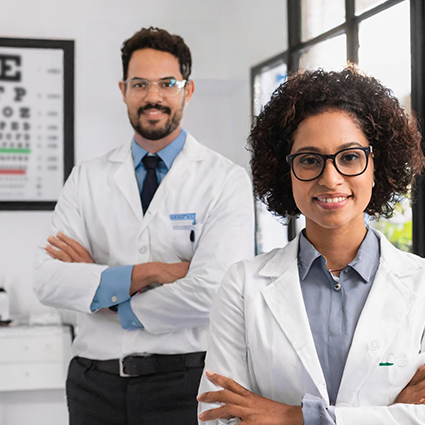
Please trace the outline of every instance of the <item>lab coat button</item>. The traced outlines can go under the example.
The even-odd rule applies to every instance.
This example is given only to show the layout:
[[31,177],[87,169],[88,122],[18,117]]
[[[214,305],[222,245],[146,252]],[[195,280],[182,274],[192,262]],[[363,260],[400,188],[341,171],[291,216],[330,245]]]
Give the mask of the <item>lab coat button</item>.
[[341,289],[341,284],[337,283],[334,285],[334,289],[338,291]]
[[119,299],[115,296],[112,296],[111,299],[112,302],[116,303],[118,300]]
[[148,246],[144,245],[139,248],[139,252],[142,254],[146,253],[147,249],[147,247]]
[[402,358],[404,359],[401,359],[397,360],[397,365],[401,367],[404,367],[408,365],[408,359]]
[[379,341],[375,340],[371,340],[373,341],[369,341],[368,346],[369,350],[375,350],[379,349],[380,345]]

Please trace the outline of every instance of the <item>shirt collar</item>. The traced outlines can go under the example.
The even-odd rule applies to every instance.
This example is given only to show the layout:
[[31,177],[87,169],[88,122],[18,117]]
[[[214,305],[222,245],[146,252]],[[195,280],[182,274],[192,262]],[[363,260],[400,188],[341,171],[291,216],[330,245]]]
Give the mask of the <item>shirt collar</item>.
[[378,266],[380,255],[380,242],[378,236],[372,231],[368,228],[366,236],[362,243],[358,252],[354,260],[349,264],[363,279],[366,283],[370,281],[374,275]]
[[[179,135],[169,144],[157,153],[160,158],[168,169],[170,169],[175,159],[182,149],[186,140],[187,135],[187,131],[184,129],[182,129]],[[136,169],[140,163],[142,159],[148,152],[137,143],[133,137],[132,144],[132,151],[134,166]]]
[[303,230],[300,235],[299,246],[298,260],[299,266],[299,271],[301,280],[305,279],[313,263],[317,258],[321,257],[322,265],[325,263],[324,258],[314,247],[308,240],[305,236]]
[[[367,233],[359,249],[355,258],[348,266],[355,270],[366,284],[370,282],[376,271],[378,265],[380,254],[380,245],[378,236],[367,227]],[[322,266],[325,267],[325,259],[314,247],[308,240],[302,231],[300,238],[298,259],[299,263],[299,271],[301,280],[305,279],[315,260],[320,257]]]

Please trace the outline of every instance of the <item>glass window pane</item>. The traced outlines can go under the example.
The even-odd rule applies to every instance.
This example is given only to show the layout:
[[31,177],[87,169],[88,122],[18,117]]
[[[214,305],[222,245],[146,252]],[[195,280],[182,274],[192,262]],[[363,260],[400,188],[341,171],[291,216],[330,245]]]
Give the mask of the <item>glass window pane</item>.
[[394,246],[404,251],[412,252],[412,213],[411,200],[406,198],[403,202],[397,203],[395,208],[393,217],[390,219],[386,219],[382,218],[378,221],[370,219],[369,225],[381,231]]
[[261,112],[265,105],[270,99],[271,96],[274,91],[280,84],[286,80],[287,74],[287,67],[286,63],[280,63],[265,70],[255,76],[254,81],[254,115],[257,116]]
[[387,0],[356,0],[355,3],[355,13],[357,16],[364,12],[373,8],[386,1]]
[[[277,218],[267,210],[266,206],[260,201],[256,201],[256,247],[257,253],[267,252],[277,247],[282,247],[288,243],[288,234],[287,227],[277,220]],[[287,63],[279,63],[266,69],[254,76],[253,101],[254,116],[258,116],[265,106],[269,101],[272,94],[277,87],[286,80],[287,74]]]
[[382,81],[384,85],[390,87],[403,106],[410,110],[411,77],[410,54],[410,33],[409,2],[405,1],[362,22],[359,28],[359,65],[362,70],[372,75]]
[[[361,69],[377,78],[386,86],[391,88],[403,107],[410,112],[411,75],[409,2],[405,1],[362,22],[359,29],[359,39],[360,43],[359,56],[359,65]],[[410,200],[406,199],[405,201],[397,205],[393,218],[388,220],[380,218],[379,222],[371,221],[371,225],[382,231],[393,244],[401,249],[408,251],[412,251],[412,213]]]
[[335,70],[340,69],[346,65],[346,35],[344,34],[325,41],[312,46],[308,51],[306,51],[301,55],[299,67],[309,69],[323,68],[327,70]]
[[256,201],[256,250],[258,254],[270,251],[275,248],[279,248],[285,246],[288,242],[288,228],[279,218],[268,211],[265,204],[260,201]]
[[302,12],[302,40],[306,41],[315,37],[343,23],[345,19],[345,0],[302,0],[301,6]]

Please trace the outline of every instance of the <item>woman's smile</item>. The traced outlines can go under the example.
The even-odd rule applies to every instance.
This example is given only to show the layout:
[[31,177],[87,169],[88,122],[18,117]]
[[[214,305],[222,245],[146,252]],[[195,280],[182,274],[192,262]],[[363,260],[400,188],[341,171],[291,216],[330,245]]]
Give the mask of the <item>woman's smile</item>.
[[319,207],[326,209],[336,209],[344,207],[349,201],[350,196],[346,195],[334,194],[329,194],[327,195],[318,195],[317,197],[313,198],[316,202]]

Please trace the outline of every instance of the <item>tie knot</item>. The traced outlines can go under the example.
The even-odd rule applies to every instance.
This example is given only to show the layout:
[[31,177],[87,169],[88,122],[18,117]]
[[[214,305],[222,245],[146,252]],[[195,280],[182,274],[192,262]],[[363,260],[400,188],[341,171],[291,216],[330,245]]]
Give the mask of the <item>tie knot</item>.
[[147,153],[142,159],[142,161],[146,170],[151,169],[155,170],[158,164],[160,159],[159,158],[157,155],[153,155],[149,156],[148,155]]

